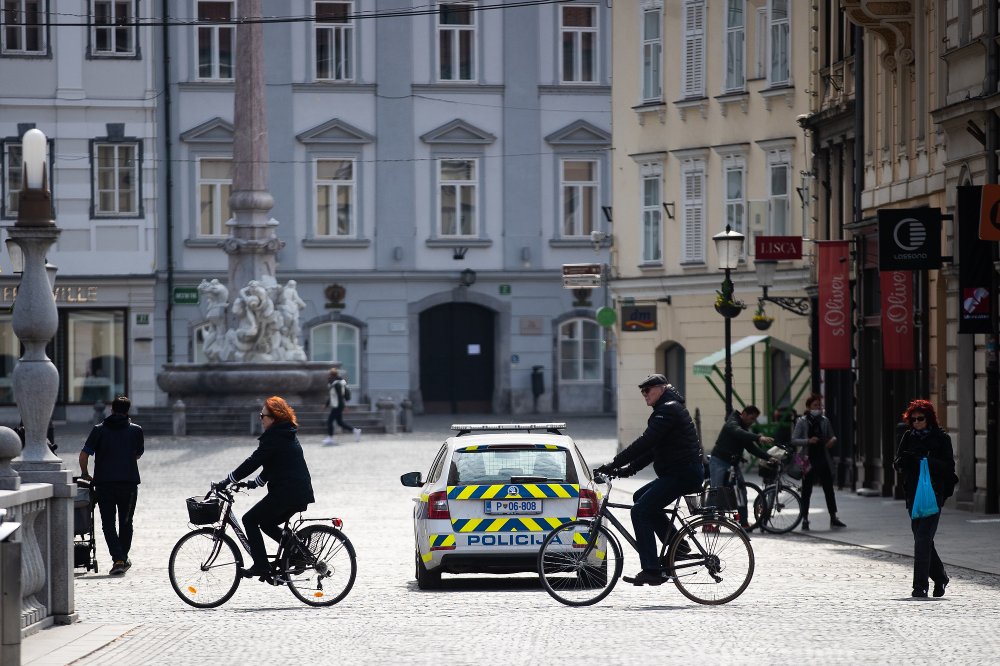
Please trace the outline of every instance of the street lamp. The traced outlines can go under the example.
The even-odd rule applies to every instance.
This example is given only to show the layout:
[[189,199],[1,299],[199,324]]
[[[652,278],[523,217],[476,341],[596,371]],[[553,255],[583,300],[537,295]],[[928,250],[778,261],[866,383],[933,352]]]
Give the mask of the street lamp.
[[733,412],[732,395],[731,329],[731,319],[742,311],[744,305],[733,300],[733,285],[730,274],[731,270],[738,267],[743,248],[744,235],[731,229],[731,225],[727,225],[726,230],[713,236],[719,261],[719,269],[725,271],[725,276],[716,303],[716,309],[724,318],[725,369],[724,373],[726,418]]
[[772,297],[768,295],[768,289],[774,285],[774,278],[777,265],[777,261],[771,260],[755,260],[755,267],[758,285],[762,288],[762,296],[758,298],[759,303],[768,302],[773,303],[785,310],[804,317],[809,314],[810,308],[809,298],[803,297]]

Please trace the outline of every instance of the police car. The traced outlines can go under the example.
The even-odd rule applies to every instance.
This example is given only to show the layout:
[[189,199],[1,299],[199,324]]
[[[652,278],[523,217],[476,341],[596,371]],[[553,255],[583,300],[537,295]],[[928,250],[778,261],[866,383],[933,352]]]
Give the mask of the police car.
[[457,433],[447,439],[434,458],[426,478],[418,471],[401,475],[402,485],[422,489],[415,499],[414,518],[416,579],[420,589],[432,589],[440,583],[441,574],[537,572],[537,552],[549,530],[580,517],[594,517],[599,502],[591,472],[572,438],[563,434],[566,423],[522,423],[518,424],[455,424],[450,428]]

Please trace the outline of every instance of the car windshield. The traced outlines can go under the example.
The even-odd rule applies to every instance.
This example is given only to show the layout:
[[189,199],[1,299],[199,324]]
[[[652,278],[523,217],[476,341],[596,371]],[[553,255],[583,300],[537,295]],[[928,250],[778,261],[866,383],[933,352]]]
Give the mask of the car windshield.
[[564,449],[539,449],[532,446],[513,448],[508,446],[503,448],[490,448],[474,450],[459,450],[454,453],[450,467],[448,485],[454,486],[462,485],[513,483],[577,483],[576,471],[570,463],[569,452]]

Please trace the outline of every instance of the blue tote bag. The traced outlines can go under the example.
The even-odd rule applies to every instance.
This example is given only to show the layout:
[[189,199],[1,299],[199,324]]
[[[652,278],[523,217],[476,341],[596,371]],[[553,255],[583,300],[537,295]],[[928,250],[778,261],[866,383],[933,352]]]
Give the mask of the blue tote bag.
[[911,518],[916,519],[931,516],[939,512],[939,508],[931,482],[927,458],[925,457],[920,460],[920,468],[919,477],[911,512]]

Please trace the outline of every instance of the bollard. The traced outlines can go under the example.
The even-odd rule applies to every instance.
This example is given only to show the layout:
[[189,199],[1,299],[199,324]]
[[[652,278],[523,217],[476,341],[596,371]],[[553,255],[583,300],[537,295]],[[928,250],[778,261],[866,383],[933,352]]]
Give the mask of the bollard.
[[93,406],[94,413],[93,420],[94,426],[102,423],[105,417],[105,413],[106,405],[102,400],[98,399]]
[[182,400],[178,399],[173,405],[172,424],[172,431],[174,436],[186,436],[186,405]]
[[411,400],[405,397],[400,404],[400,427],[403,432],[412,432],[413,424],[413,404]]
[[377,401],[376,406],[380,414],[385,430],[387,434],[397,434],[397,420],[396,407],[392,398],[384,397]]

